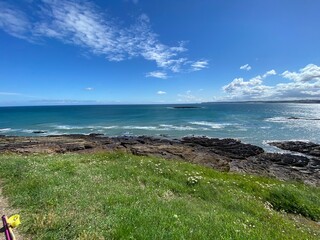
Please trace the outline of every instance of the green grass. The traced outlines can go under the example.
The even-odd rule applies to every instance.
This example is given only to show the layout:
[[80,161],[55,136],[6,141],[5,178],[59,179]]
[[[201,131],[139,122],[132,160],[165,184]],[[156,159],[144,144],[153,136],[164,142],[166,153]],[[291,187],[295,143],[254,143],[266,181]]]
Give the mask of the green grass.
[[320,189],[297,183],[281,182],[273,179],[244,175],[218,172],[208,168],[177,161],[168,161],[156,158],[135,156],[121,153],[100,153],[96,154],[34,155],[27,156],[11,154],[0,156],[0,178],[3,183],[3,192],[9,199],[12,206],[20,210],[22,220],[21,231],[38,239],[209,239],[320,239],[320,226],[310,220],[303,223],[289,213],[300,214],[316,221],[320,221]]

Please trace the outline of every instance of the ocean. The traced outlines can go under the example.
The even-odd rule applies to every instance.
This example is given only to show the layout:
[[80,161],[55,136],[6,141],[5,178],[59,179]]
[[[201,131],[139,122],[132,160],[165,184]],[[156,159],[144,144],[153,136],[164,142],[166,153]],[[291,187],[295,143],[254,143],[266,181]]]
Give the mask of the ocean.
[[215,103],[211,104],[199,104],[187,105],[195,108],[175,108],[182,105],[106,105],[84,106],[58,106],[0,107],[0,135],[35,136],[66,134],[78,134],[100,133],[109,136],[130,135],[128,136],[143,135],[160,137],[177,138],[190,135],[223,138],[235,138],[244,142],[260,146],[268,150],[274,150],[267,143],[271,141],[296,140],[309,141],[320,143],[320,104],[274,103]]

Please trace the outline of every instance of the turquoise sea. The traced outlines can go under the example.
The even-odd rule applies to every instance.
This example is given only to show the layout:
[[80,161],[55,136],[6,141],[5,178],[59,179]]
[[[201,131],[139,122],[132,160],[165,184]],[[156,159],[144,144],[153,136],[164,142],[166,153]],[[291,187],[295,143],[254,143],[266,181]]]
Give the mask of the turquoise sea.
[[[108,136],[129,135],[146,135],[177,138],[189,135],[197,135],[222,138],[237,138],[244,142],[253,144],[268,148],[267,142],[277,140],[302,140],[320,143],[320,104],[272,103],[216,103],[212,104],[200,104],[188,105],[196,108],[174,108],[181,105],[107,105],[85,106],[48,106],[26,107],[0,107],[0,135],[36,136],[80,133],[84,134],[95,133],[101,133]],[[34,133],[34,131],[43,131],[43,133]]]

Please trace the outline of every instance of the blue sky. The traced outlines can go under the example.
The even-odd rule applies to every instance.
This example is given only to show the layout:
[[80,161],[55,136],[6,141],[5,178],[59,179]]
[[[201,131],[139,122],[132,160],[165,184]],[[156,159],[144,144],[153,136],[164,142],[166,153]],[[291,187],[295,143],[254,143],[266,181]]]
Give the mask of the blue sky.
[[320,2],[316,0],[200,0],[111,0],[107,1],[89,0],[0,0],[0,105],[90,104],[165,103],[181,103],[211,101],[228,101],[320,98],[320,13]]

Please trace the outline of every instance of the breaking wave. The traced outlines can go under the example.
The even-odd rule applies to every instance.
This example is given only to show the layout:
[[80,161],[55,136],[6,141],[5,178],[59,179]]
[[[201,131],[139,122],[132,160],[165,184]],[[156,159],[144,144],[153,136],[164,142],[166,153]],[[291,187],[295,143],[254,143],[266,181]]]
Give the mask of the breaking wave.
[[221,124],[205,121],[196,121],[192,122],[188,122],[191,124],[195,125],[206,126],[210,127],[214,129],[219,129],[223,128],[227,125],[231,125],[229,124]]

